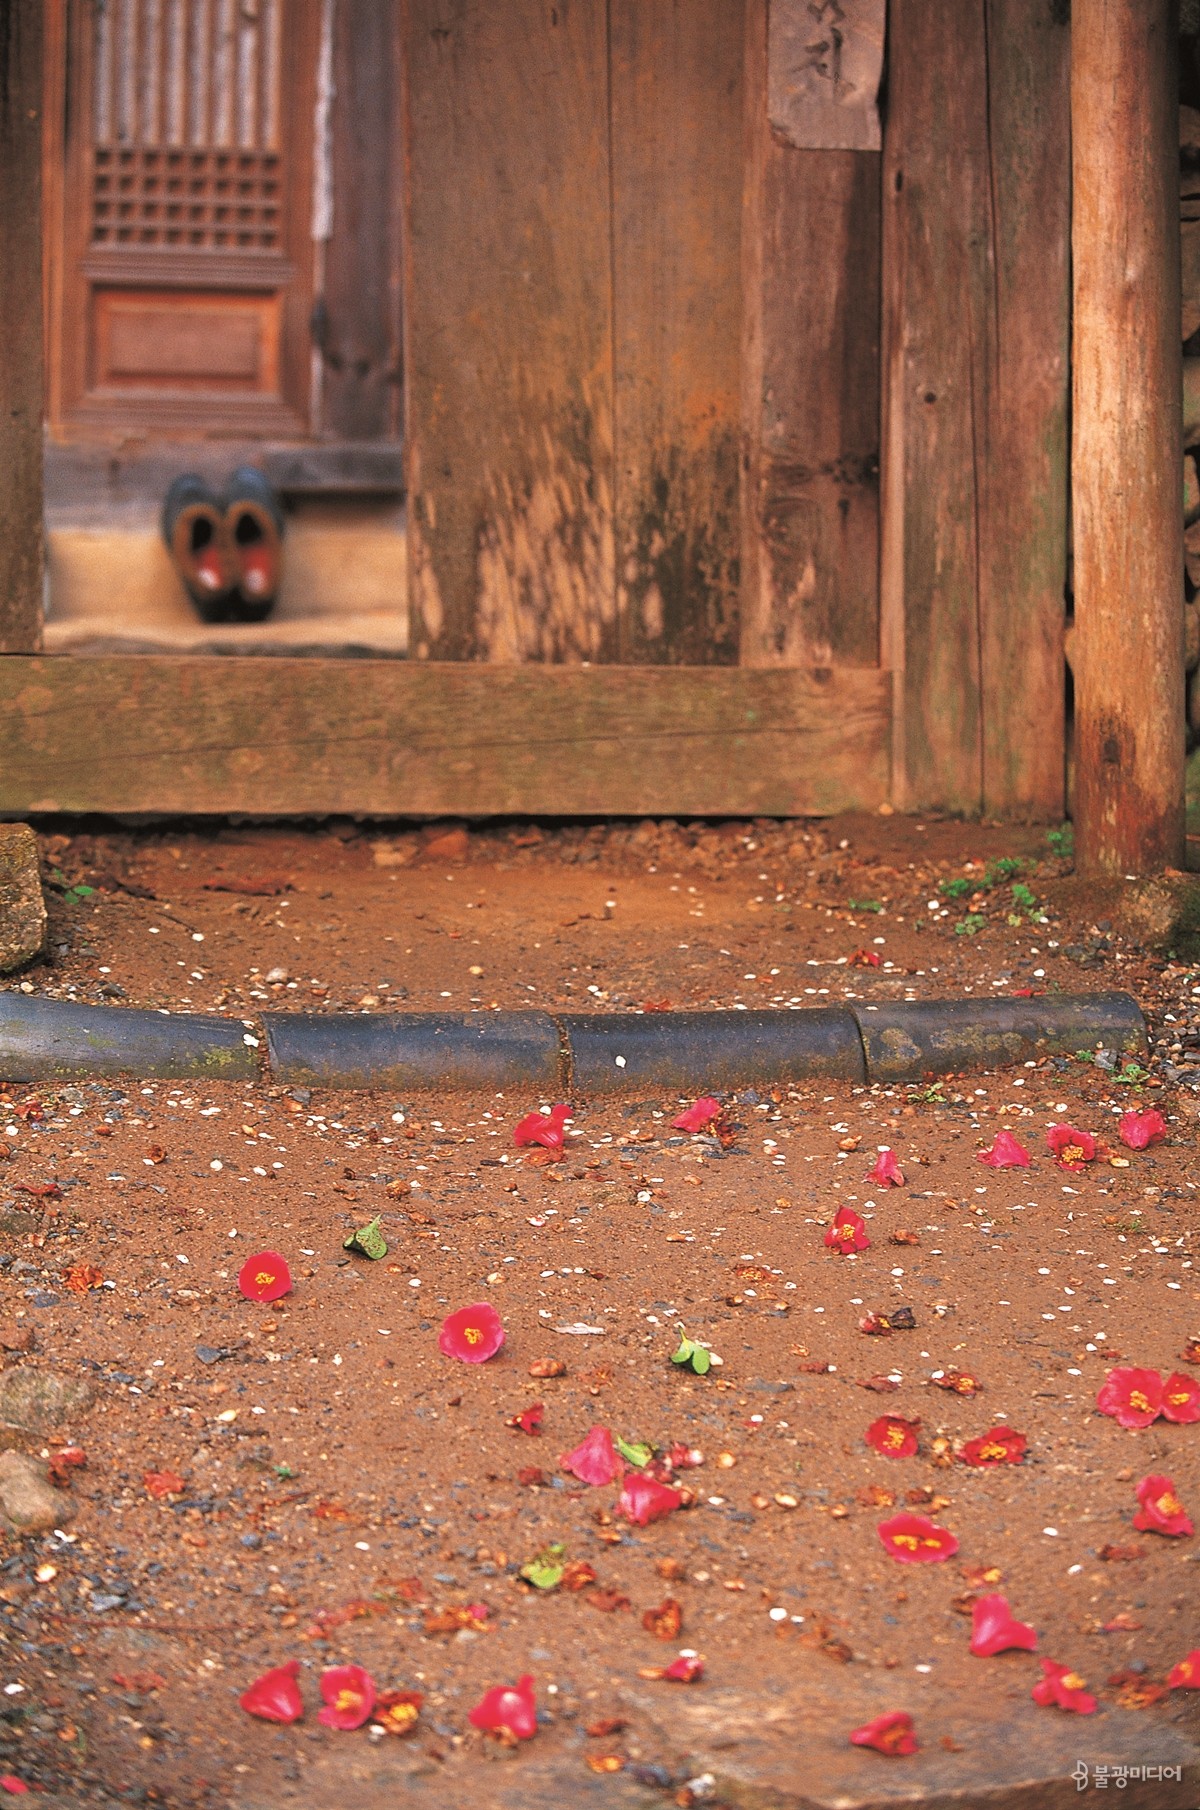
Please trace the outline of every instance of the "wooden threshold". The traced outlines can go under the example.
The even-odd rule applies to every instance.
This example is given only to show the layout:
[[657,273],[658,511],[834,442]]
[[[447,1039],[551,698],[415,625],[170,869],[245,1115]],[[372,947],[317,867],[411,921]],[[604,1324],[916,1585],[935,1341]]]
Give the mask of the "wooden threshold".
[[875,669],[601,668],[402,663],[394,660],[123,656],[12,656],[0,660],[0,816],[62,812],[422,815],[558,815],[787,816],[875,808],[888,797],[892,675]]

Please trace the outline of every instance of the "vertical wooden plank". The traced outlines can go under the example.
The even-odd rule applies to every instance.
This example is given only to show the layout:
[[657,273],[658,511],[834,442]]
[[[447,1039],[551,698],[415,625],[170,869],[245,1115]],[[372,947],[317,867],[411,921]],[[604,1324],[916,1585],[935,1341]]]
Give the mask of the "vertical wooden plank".
[[43,84],[43,0],[0,0],[0,569],[0,653],[34,652],[41,644],[43,555],[42,497],[43,269],[41,226],[41,176]]
[[611,0],[613,343],[616,474],[616,542],[621,658],[626,661],[734,662],[738,659],[740,228],[742,197],[742,64],[744,29],[741,7],[726,0]]
[[783,140],[769,125],[763,52],[765,0],[751,0],[748,24],[745,250],[743,567],[741,660],[746,665],[875,665],[879,657],[878,538],[880,246],[880,157],[868,151],[800,148]]
[[373,0],[340,0],[335,14],[332,164],[333,222],[325,260],[326,327],[323,342],[323,424],[332,435],[361,441],[394,436],[397,428],[400,389],[399,206],[399,22],[397,10]]
[[1073,9],[1071,84],[1074,302],[1072,472],[1075,622],[1072,652],[1076,713],[1075,816],[1080,867],[1090,874],[1136,874],[1184,864],[1184,770],[1181,452],[1180,240],[1178,210],[1178,111],[1176,11],[1170,0],[1077,0]]
[[889,71],[883,171],[883,299],[884,373],[882,472],[881,623],[884,662],[895,674],[893,764],[895,802],[902,809],[939,808],[977,813],[982,803],[980,656],[978,625],[978,473],[985,449],[980,439],[978,383],[986,366],[989,285],[983,224],[987,221],[986,159],[987,81],[982,0],[892,0],[889,16]]
[[404,314],[412,647],[419,658],[553,661],[612,658],[616,652],[612,487],[611,300],[606,16],[591,0],[404,0],[406,207]]
[[987,0],[989,216],[993,285],[987,392],[987,456],[981,467],[980,601],[983,809],[989,815],[1060,820],[1065,807],[1063,639],[1069,499],[1067,435],[1070,373],[1070,31],[1067,6],[1055,0]]
[[949,9],[932,0],[893,0],[889,26],[889,100],[884,157],[884,408],[881,583],[883,654],[898,677],[894,751],[895,801],[903,807],[1056,815],[1062,802],[1062,604],[1066,560],[1064,459],[1067,210],[1063,187],[1066,152],[1063,83],[1066,28],[1055,0],[968,0]]

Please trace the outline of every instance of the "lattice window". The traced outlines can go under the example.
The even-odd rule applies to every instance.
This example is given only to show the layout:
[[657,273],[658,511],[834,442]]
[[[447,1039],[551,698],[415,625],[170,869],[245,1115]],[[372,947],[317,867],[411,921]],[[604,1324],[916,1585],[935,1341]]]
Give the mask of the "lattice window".
[[274,152],[137,147],[99,147],[95,148],[92,244],[107,247],[164,247],[272,252],[282,249],[280,157]]
[[95,247],[272,252],[282,249],[280,126],[282,0],[96,0],[93,29],[93,180],[91,242]]

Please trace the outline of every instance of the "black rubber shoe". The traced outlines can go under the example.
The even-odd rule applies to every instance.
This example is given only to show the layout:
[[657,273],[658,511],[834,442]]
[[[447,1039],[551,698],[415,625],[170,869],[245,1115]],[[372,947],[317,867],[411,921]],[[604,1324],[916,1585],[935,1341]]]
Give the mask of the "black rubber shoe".
[[230,620],[237,576],[228,540],[222,503],[201,477],[193,473],[180,475],[173,481],[164,500],[161,529],[171,558],[200,617],[208,623]]
[[266,619],[274,605],[281,577],[284,516],[278,497],[261,471],[245,465],[233,473],[225,497],[225,534],[232,558],[234,574],[233,619],[252,622]]

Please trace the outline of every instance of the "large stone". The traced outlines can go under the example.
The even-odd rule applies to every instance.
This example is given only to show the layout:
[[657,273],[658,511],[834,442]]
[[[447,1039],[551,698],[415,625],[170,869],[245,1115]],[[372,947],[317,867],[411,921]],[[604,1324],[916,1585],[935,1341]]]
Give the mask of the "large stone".
[[1151,949],[1164,953],[1172,952],[1186,961],[1200,955],[1200,876],[1169,872],[1151,878],[1127,882],[1116,900],[1115,913],[1119,928],[1132,939]]
[[14,1532],[28,1534],[50,1531],[71,1516],[71,1505],[66,1495],[50,1483],[46,1466],[38,1460],[15,1450],[0,1451],[0,1515]]
[[40,880],[36,836],[26,824],[0,824],[0,973],[6,973],[27,965],[41,950],[45,942],[47,915]]
[[63,1429],[86,1410],[92,1399],[92,1386],[83,1378],[67,1377],[50,1370],[20,1367],[4,1372],[0,1377],[0,1424],[40,1434]]

